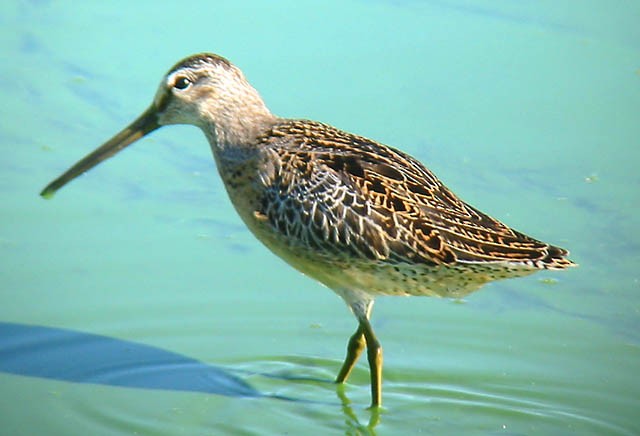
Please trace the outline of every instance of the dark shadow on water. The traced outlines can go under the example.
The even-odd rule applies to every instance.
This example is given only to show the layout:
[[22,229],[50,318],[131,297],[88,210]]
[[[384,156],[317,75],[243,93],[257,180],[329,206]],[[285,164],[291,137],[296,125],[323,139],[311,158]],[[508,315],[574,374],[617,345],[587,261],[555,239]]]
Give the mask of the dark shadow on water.
[[57,328],[9,323],[0,323],[0,372],[73,382],[146,389],[199,392],[236,397],[274,397],[257,391],[244,381],[222,369],[179,354],[142,344],[98,335]]
[[[104,336],[57,328],[0,322],[0,372],[25,376],[79,383],[154,390],[197,392],[233,397],[266,398],[303,403],[335,405],[331,402],[313,401],[259,392],[239,377],[225,370],[176,353],[147,345]],[[369,423],[365,424],[360,423],[345,394],[343,385],[335,385],[348,428],[358,434],[375,434],[374,429],[380,420],[378,410],[370,411]],[[332,380],[311,377],[265,374],[260,373],[265,377],[293,381],[334,384]],[[234,370],[235,373],[257,373],[250,371]]]

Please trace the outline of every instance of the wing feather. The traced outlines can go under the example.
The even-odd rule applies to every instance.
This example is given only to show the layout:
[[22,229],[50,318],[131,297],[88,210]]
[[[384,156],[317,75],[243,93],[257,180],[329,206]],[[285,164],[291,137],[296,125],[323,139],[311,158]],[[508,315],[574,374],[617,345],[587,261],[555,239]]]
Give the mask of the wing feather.
[[542,268],[565,267],[572,263],[564,258],[567,252],[516,231],[462,201],[438,180],[436,176],[417,160],[397,150],[362,137],[350,134],[320,123],[306,121],[284,120],[262,138],[263,146],[280,161],[279,168],[265,190],[262,213],[267,216],[273,227],[284,234],[293,243],[306,244],[312,249],[333,256],[349,256],[391,262],[439,264],[505,262],[514,262]]

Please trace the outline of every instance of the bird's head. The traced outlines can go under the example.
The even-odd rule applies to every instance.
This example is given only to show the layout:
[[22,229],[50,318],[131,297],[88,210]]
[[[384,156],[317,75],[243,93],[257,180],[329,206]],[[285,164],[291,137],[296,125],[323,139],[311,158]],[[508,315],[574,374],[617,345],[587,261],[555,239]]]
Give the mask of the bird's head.
[[257,92],[246,80],[242,72],[223,57],[213,54],[199,54],[186,58],[178,63],[163,77],[152,103],[137,119],[102,145],[79,161],[47,186],[40,194],[47,199],[64,185],[141,138],[163,126],[174,124],[190,124],[200,127],[206,134],[213,146],[235,145],[251,140],[263,124],[273,118]]

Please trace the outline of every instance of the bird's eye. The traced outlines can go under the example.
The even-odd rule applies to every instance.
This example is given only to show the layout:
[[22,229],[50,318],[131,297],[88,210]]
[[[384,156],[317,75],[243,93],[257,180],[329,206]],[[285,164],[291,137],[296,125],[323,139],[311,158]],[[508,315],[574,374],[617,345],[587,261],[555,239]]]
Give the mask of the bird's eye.
[[192,83],[188,78],[183,76],[180,76],[175,79],[173,87],[177,89],[182,90],[186,89]]

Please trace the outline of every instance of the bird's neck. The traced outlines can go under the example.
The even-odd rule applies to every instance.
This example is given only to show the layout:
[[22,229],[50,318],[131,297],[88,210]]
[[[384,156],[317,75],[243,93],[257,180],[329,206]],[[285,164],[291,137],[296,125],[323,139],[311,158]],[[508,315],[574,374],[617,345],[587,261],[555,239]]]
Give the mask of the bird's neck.
[[255,144],[257,138],[267,129],[274,124],[277,119],[268,109],[258,95],[253,98],[248,98],[243,101],[225,105],[223,110],[218,110],[213,114],[206,114],[201,118],[204,122],[202,129],[207,136],[212,148],[223,150],[230,148],[249,147]]

